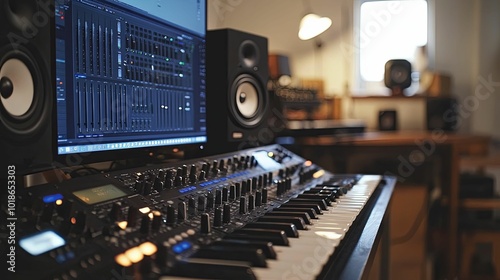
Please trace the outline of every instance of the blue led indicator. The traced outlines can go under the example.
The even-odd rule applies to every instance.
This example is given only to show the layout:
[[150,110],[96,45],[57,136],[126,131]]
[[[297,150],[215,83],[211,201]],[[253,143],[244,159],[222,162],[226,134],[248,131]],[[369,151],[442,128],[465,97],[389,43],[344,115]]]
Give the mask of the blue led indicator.
[[59,194],[55,194],[44,196],[43,198],[43,202],[48,204],[49,203],[54,203],[55,201],[63,199],[63,195],[58,193]]
[[196,187],[194,186],[188,186],[190,187],[183,188],[178,191],[183,194],[188,192],[191,191],[196,190]]
[[189,242],[185,241],[182,242],[172,247],[174,252],[177,254],[179,254],[191,248],[191,244]]
[[191,244],[188,242],[181,242],[179,245],[184,249],[186,250],[190,248],[191,248]]

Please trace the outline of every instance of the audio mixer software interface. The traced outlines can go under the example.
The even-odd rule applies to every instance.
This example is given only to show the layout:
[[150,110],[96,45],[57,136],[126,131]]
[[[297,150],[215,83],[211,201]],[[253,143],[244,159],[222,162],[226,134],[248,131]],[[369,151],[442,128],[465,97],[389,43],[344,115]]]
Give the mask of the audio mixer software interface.
[[205,42],[206,26],[204,1],[116,1],[101,1],[79,0],[75,1],[58,1],[56,8],[55,36],[56,68],[58,154],[65,154],[115,150],[206,142],[205,105]]

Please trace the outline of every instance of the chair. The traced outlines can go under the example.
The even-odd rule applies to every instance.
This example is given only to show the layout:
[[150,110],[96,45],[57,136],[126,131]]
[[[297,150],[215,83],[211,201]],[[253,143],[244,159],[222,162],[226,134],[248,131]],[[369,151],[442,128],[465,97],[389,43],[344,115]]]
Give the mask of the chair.
[[[460,229],[461,243],[461,254],[460,274],[462,279],[500,279],[500,223],[496,223],[492,221],[492,223],[486,226],[470,227]],[[479,156],[463,157],[460,164],[462,168],[466,168],[473,169],[475,173],[485,175],[487,168],[500,168],[500,153],[496,152],[491,152],[485,156]],[[492,211],[496,209],[500,209],[500,197],[494,195],[493,197],[477,198],[479,197],[469,198],[460,198],[460,210],[485,211]],[[474,268],[479,268],[485,275],[478,275],[478,271]],[[492,261],[484,263],[485,257]]]

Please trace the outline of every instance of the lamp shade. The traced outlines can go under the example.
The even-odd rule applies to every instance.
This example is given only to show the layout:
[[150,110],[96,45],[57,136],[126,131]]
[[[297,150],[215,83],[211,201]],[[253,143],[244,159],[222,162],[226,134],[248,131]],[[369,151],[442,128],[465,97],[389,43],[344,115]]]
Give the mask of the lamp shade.
[[303,17],[300,23],[299,29],[298,36],[301,40],[308,40],[313,38],[317,36],[325,31],[331,26],[332,22],[330,18],[326,17],[322,17],[313,13],[309,13]]

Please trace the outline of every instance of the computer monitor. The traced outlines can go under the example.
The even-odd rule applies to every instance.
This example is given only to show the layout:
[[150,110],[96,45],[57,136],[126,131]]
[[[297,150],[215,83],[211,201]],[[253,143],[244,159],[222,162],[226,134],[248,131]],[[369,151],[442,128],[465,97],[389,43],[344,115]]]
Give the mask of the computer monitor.
[[57,123],[57,133],[56,158],[59,163],[70,165],[127,158],[144,155],[157,148],[202,149],[206,141],[205,68],[206,0],[157,0],[153,1],[133,0],[55,0],[55,30],[54,34]]

